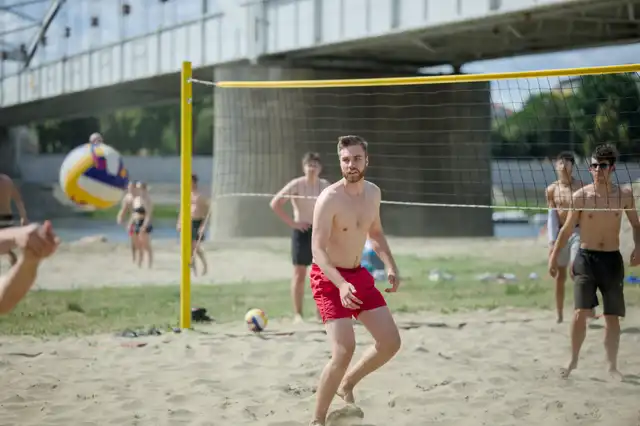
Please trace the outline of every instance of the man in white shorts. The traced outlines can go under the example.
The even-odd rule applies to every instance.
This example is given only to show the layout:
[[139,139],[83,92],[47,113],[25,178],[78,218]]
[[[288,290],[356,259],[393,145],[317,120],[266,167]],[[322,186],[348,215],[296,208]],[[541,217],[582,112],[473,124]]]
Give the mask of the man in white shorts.
[[[585,185],[582,181],[573,178],[572,171],[575,164],[575,158],[572,152],[564,151],[557,156],[554,164],[558,179],[549,185],[546,190],[546,198],[549,209],[548,214],[547,228],[549,244],[549,256],[552,251],[559,232],[566,220],[569,211],[573,206],[572,195]],[[568,243],[559,251],[557,256],[558,272],[555,278],[555,295],[558,324],[563,321],[563,312],[565,296],[565,285],[567,277],[567,269],[571,270],[572,264],[580,247],[580,229],[576,227],[569,238]],[[598,304],[597,297],[593,305],[594,309]]]

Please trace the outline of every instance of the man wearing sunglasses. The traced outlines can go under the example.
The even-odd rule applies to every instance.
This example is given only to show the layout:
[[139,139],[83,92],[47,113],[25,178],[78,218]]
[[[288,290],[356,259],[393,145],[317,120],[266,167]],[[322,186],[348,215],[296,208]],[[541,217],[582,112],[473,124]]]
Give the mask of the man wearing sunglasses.
[[592,303],[598,289],[603,301],[603,311],[606,324],[604,341],[609,373],[615,380],[623,380],[617,368],[617,359],[620,336],[620,317],[624,317],[626,312],[623,288],[624,264],[619,248],[619,236],[623,210],[632,226],[635,246],[630,258],[630,266],[640,265],[640,223],[631,188],[622,189],[612,181],[618,156],[616,148],[611,145],[599,145],[594,150],[589,168],[594,182],[573,193],[573,207],[559,233],[549,260],[549,273],[554,277],[558,274],[558,258],[561,250],[567,243],[575,227],[579,225],[581,232],[581,244],[573,264],[575,310],[571,328],[571,360],[562,374],[565,379],[577,367],[580,350],[586,335],[586,322],[591,313]]
[[[561,227],[566,221],[569,209],[573,206],[572,197],[573,193],[583,187],[584,183],[574,178],[572,173],[575,162],[575,158],[572,152],[564,151],[557,155],[554,165],[558,179],[547,187],[546,196],[548,207],[547,229],[549,244],[549,255],[551,255]],[[555,293],[557,316],[557,323],[563,322],[563,311],[565,296],[565,284],[567,276],[567,268],[572,262],[580,246],[579,228],[577,226],[570,236],[568,242],[559,252],[557,261],[558,269],[555,279]],[[597,298],[594,305],[597,306]]]

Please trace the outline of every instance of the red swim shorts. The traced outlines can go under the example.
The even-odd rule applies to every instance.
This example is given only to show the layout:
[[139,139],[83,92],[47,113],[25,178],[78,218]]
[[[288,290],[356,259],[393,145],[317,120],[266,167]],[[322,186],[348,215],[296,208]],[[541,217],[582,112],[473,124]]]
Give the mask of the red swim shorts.
[[132,224],[131,223],[128,229],[128,234],[129,236],[133,236],[134,234],[134,225]]
[[361,267],[351,269],[343,268],[336,268],[344,279],[355,287],[356,291],[355,296],[363,302],[358,309],[350,309],[342,306],[339,290],[335,284],[330,281],[316,264],[313,264],[310,271],[310,281],[313,296],[323,321],[324,322],[337,319],[354,317],[356,319],[361,312],[374,309],[379,307],[386,306],[386,301],[380,291],[376,288],[374,279],[370,273],[365,268]]

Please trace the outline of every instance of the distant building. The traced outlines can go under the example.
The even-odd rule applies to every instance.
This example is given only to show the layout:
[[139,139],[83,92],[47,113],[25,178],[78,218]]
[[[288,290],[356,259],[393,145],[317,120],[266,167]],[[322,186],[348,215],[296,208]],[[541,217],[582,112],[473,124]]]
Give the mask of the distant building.
[[573,95],[581,86],[582,82],[582,76],[575,76],[577,77],[572,77],[561,80],[558,85],[552,88],[552,92],[555,92],[565,96]]

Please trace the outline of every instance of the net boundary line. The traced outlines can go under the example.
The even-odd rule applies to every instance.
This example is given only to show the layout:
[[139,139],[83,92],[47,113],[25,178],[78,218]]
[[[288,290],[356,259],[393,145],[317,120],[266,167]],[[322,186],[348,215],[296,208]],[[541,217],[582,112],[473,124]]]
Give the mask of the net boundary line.
[[458,75],[440,75],[405,77],[364,78],[348,79],[291,80],[273,81],[218,81],[218,82],[189,78],[186,82],[201,84],[212,87],[228,88],[283,89],[358,87],[419,85],[457,83],[485,82],[495,80],[505,80],[535,78],[562,77],[640,72],[640,64],[620,65],[555,69],[545,70],[466,74]]
[[[625,209],[621,208],[617,209],[605,208],[582,208],[578,209],[570,208],[550,208],[546,206],[541,206],[537,207],[531,206],[520,206],[473,204],[437,203],[409,202],[382,200],[380,204],[409,206],[416,207],[439,207],[462,208],[476,208],[485,209],[508,210],[526,210],[531,211],[548,210],[569,211],[573,210],[580,211],[608,212],[629,211],[633,211],[638,209]],[[259,193],[229,193],[231,194],[214,195],[213,199],[219,199],[239,197],[248,198],[248,197],[265,198],[272,198],[277,194]],[[317,196],[282,195],[282,198],[289,199],[317,199]]]

